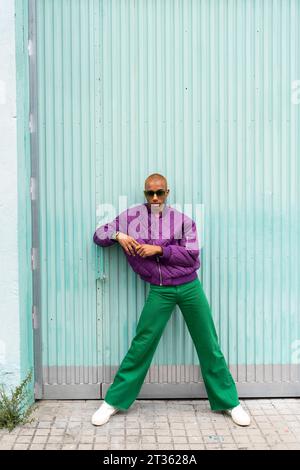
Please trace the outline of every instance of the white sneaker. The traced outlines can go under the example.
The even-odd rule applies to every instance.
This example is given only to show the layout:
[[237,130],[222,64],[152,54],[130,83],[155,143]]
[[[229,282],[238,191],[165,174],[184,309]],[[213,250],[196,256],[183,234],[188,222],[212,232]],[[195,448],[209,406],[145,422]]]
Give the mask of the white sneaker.
[[235,407],[229,410],[226,410],[227,414],[229,414],[234,422],[239,425],[242,426],[246,426],[250,425],[251,420],[250,417],[246,411],[242,408],[241,404],[240,404]]
[[104,424],[108,422],[111,416],[119,411],[120,410],[110,405],[104,401],[100,407],[93,415],[91,421],[93,425],[99,426]]

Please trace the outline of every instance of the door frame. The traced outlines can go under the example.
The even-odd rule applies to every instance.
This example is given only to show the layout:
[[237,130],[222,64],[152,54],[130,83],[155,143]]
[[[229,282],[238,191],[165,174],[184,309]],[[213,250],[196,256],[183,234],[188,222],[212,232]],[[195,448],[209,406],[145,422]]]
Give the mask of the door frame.
[[31,164],[30,183],[31,217],[32,228],[31,253],[32,287],[32,320],[33,342],[34,355],[33,359],[34,365],[34,395],[37,400],[43,398],[43,382],[42,359],[41,301],[41,281],[40,258],[39,225],[39,213],[40,209],[39,188],[39,163],[38,140],[38,94],[37,53],[37,33],[36,10],[36,0],[28,0],[28,53],[29,75],[29,124],[30,146],[30,160]]

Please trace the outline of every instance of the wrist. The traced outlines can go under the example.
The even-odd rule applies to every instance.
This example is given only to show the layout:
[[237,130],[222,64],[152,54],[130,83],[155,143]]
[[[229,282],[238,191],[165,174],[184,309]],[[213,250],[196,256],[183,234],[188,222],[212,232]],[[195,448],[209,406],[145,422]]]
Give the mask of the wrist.
[[118,241],[118,237],[120,232],[118,231],[116,231],[112,233],[111,238],[113,240]]
[[159,255],[163,255],[163,250],[161,246],[158,246],[158,249],[157,254]]

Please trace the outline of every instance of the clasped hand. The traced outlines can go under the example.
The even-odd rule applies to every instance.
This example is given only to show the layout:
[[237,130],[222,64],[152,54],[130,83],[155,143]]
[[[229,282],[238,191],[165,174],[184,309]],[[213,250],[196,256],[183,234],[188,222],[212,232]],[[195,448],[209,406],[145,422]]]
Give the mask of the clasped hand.
[[160,246],[147,244],[141,244],[137,242],[134,238],[120,232],[119,233],[117,240],[124,249],[128,255],[136,256],[136,254],[142,257],[146,257],[155,255],[162,254],[162,249]]

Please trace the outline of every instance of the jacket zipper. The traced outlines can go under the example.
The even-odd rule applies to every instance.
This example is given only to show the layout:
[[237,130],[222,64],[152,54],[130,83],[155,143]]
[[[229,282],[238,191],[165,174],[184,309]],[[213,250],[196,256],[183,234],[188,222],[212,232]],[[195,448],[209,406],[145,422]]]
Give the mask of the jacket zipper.
[[159,272],[160,278],[160,285],[162,285],[162,276],[160,264],[159,258],[157,255],[157,260]]

